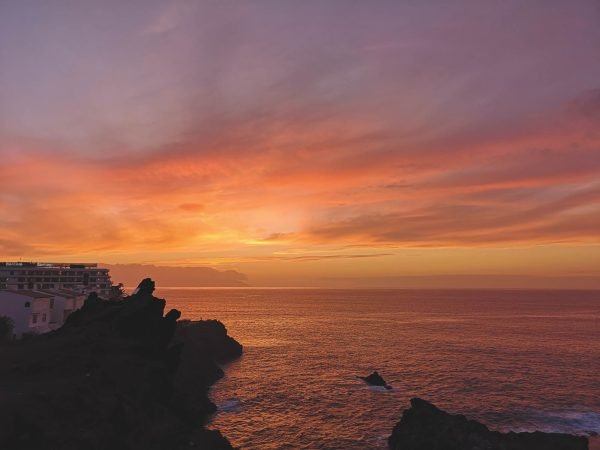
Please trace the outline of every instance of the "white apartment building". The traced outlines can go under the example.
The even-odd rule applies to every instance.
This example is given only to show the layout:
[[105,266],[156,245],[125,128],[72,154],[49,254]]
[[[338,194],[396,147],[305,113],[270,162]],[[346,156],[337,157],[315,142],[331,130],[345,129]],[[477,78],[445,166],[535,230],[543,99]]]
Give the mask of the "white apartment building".
[[108,269],[98,268],[96,264],[16,262],[0,262],[0,316],[9,316],[15,322],[14,337],[19,337],[26,332],[43,333],[60,327],[72,312],[82,307],[85,300],[90,293],[95,292],[102,298],[110,298],[112,284]]
[[50,331],[51,311],[51,295],[45,293],[26,290],[15,291],[13,290],[0,290],[0,315],[7,316],[13,320],[14,324],[13,337],[17,338],[22,336],[25,332],[42,333]]
[[49,295],[50,301],[49,305],[50,315],[49,328],[54,329],[59,328],[66,320],[72,312],[82,307],[86,298],[86,294],[82,294],[71,290],[60,289],[55,291],[49,291],[43,290],[39,292]]
[[0,289],[19,290],[53,290],[64,289],[85,294],[96,292],[102,298],[110,298],[112,284],[109,273],[109,269],[98,268],[98,264],[82,263],[46,263],[24,262],[0,262]]

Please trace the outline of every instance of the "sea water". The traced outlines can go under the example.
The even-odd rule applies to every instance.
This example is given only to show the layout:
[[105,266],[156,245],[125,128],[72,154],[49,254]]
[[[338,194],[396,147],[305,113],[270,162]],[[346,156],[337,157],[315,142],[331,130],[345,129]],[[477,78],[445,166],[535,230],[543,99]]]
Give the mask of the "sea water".
[[[244,357],[224,367],[227,375],[212,388],[211,396],[219,409],[210,426],[221,430],[233,445],[248,449],[386,449],[387,438],[412,396],[427,399],[448,412],[464,414],[500,431],[552,431],[592,435],[600,432],[600,291],[427,290],[230,289],[160,289],[156,294],[167,299],[167,307],[181,309],[184,319],[220,319],[227,327],[230,335],[244,345]],[[366,376],[375,369],[393,386],[393,390],[370,388],[355,376]]]

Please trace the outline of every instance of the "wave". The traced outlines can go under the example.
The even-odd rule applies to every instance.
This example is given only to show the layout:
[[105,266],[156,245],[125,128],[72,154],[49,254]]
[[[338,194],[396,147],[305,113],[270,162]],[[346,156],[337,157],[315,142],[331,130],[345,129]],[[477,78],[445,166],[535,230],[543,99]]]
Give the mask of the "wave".
[[239,412],[242,408],[242,402],[240,399],[236,398],[232,398],[225,400],[218,405],[217,408],[219,412]]
[[[551,412],[545,411],[539,411],[532,413],[529,418],[536,430],[547,432],[567,433],[594,436],[600,434],[600,413],[592,411],[555,411]],[[533,431],[529,426],[515,429],[513,431]]]
[[379,392],[391,392],[395,389],[386,389],[385,387],[381,386],[376,386],[366,385],[366,388],[372,391]]

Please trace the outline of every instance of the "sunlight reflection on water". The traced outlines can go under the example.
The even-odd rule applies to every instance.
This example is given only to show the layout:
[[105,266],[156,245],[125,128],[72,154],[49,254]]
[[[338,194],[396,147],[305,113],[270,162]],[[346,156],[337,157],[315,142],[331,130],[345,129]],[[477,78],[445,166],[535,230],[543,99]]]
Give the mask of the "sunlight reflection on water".
[[[385,449],[388,435],[413,396],[420,396],[451,412],[460,412],[500,430],[539,430],[583,433],[600,432],[600,383],[596,375],[600,370],[600,294],[596,292],[503,291],[306,290],[186,290],[168,289],[156,293],[168,299],[168,306],[181,309],[185,318],[215,318],[224,322],[231,334],[245,346],[245,356],[226,367],[226,377],[215,386],[211,395],[220,408],[211,425],[221,430],[234,444],[245,449],[321,448],[358,449]],[[354,376],[367,374],[376,369],[395,387],[392,391],[370,389]]]

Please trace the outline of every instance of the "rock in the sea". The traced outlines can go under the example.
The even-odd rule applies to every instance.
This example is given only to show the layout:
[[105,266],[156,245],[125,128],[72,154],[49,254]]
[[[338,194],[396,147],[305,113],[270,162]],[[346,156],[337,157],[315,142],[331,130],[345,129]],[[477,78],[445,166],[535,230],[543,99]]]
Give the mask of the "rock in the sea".
[[485,425],[473,420],[468,420],[464,415],[453,415],[446,413],[427,401],[415,397],[411,401],[411,408],[404,411],[402,418],[396,425],[388,441],[390,449],[395,450],[588,450],[588,440],[584,437],[555,433],[529,432],[517,433],[513,432],[503,433],[489,430]]
[[381,375],[379,375],[377,371],[374,371],[373,373],[366,377],[359,376],[358,378],[362,379],[364,381],[368,384],[372,386],[378,386],[383,387],[387,389],[392,389],[392,387],[385,381]]
[[0,348],[0,449],[21,450],[179,450],[193,448],[212,450],[232,450],[231,444],[217,431],[206,429],[203,424],[215,409],[207,394],[210,385],[224,374],[219,364],[239,356],[242,350],[241,346],[227,335],[225,327],[218,321],[178,322],[179,312],[173,309],[164,316],[165,300],[153,297],[154,283],[145,279],[136,293],[122,301],[108,302],[92,296],[80,310],[73,313],[62,328],[53,332]]

